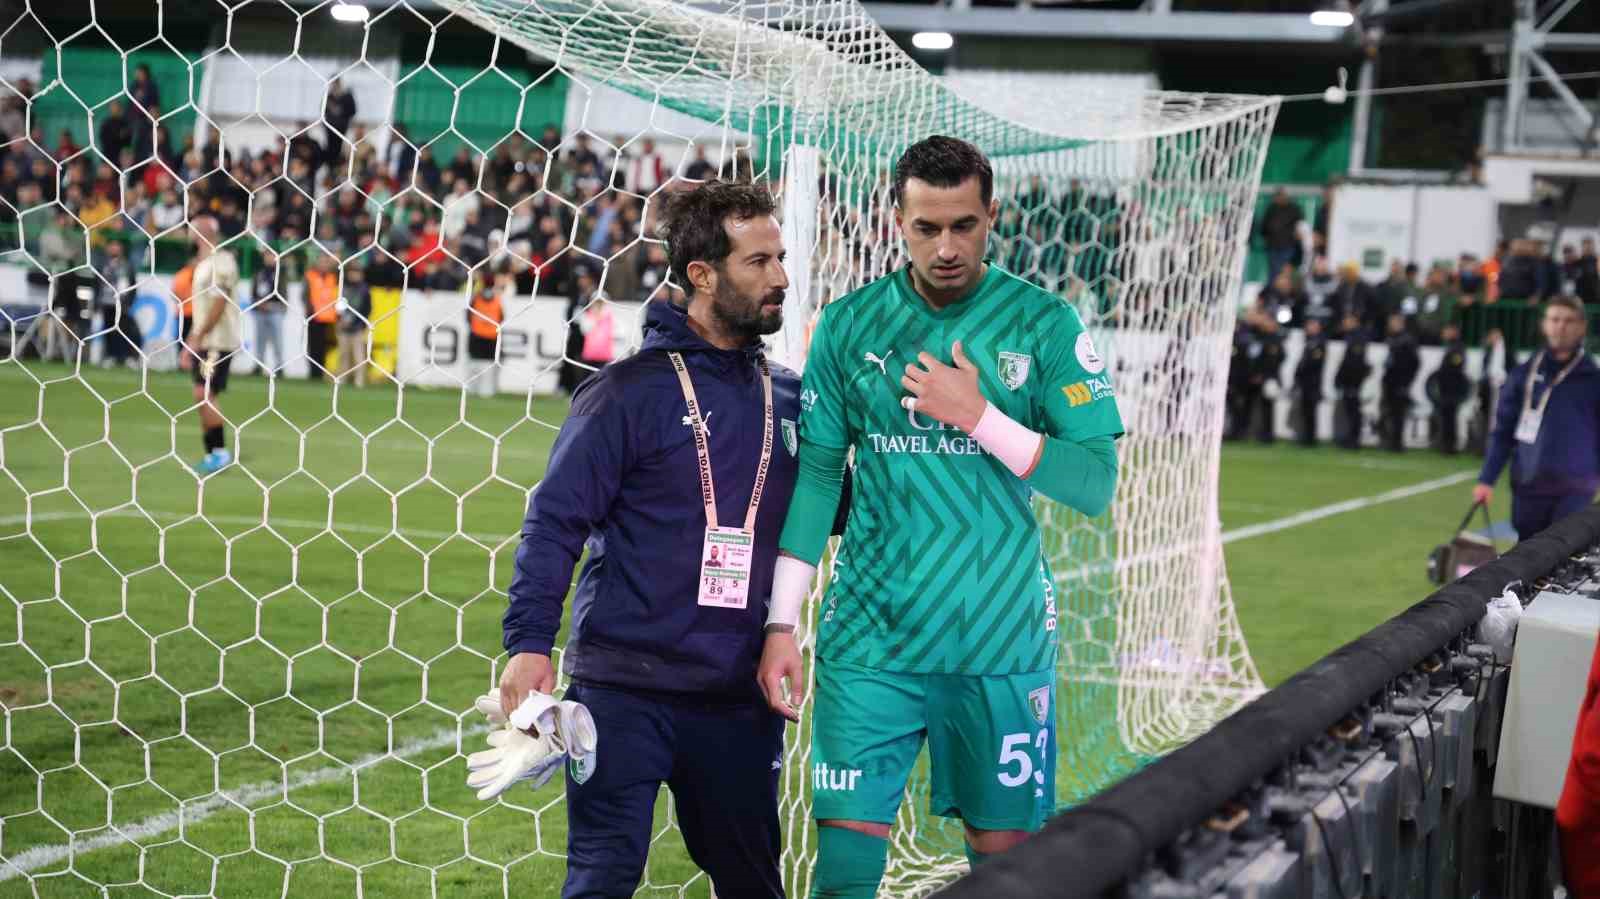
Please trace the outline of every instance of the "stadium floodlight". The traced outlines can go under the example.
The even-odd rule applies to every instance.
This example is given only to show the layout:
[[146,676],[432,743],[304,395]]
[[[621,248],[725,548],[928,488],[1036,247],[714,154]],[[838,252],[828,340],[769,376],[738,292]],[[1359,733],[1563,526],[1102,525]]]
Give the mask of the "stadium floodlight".
[[912,40],[913,46],[920,50],[942,51],[952,49],[954,41],[953,37],[949,32],[936,31],[934,32],[918,32],[913,35]]
[[331,9],[331,13],[334,19],[343,23],[354,24],[365,22],[369,17],[369,11],[366,6],[355,3],[340,2],[335,4]]
[[1322,26],[1340,28],[1350,27],[1354,22],[1354,15],[1348,11],[1334,10],[1318,10],[1310,13],[1310,20],[1312,24]]

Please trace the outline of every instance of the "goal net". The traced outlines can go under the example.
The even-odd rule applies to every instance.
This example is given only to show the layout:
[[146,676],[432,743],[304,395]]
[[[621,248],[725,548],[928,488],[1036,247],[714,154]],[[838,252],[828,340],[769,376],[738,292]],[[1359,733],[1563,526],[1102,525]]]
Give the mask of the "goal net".
[[[560,782],[479,804],[465,787],[463,755],[479,748],[486,728],[470,706],[503,666],[499,622],[526,497],[538,484],[570,390],[591,370],[637,347],[642,304],[674,297],[654,219],[661,193],[720,173],[764,180],[780,198],[792,286],[773,354],[802,368],[809,326],[820,306],[905,263],[888,200],[888,171],[901,148],[934,132],[972,140],[994,159],[1000,211],[989,258],[1075,304],[1107,360],[1128,432],[1119,445],[1122,479],[1111,511],[1093,520],[1037,497],[1060,620],[1058,805],[1079,801],[1209,726],[1261,689],[1234,614],[1221,551],[1217,496],[1224,385],[1250,215],[1277,103],[1252,97],[1064,89],[1060,80],[1020,72],[933,77],[897,48],[855,1],[431,0],[357,6],[248,2],[218,6],[89,2],[75,12],[32,2],[0,25],[0,691],[0,888],[75,894],[134,886],[163,895],[556,895],[562,877],[566,821]],[[203,449],[188,373],[176,371],[195,218],[205,214],[239,263],[245,337],[220,404],[235,463],[210,476],[192,470]],[[895,830],[885,895],[920,895],[963,870],[960,824],[927,816],[927,766],[919,764]],[[808,724],[789,729],[782,788],[786,885],[804,896],[814,856]],[[664,790],[641,895],[706,895],[710,885],[684,852]],[[487,359],[468,307],[478,283],[497,290],[504,319]]]

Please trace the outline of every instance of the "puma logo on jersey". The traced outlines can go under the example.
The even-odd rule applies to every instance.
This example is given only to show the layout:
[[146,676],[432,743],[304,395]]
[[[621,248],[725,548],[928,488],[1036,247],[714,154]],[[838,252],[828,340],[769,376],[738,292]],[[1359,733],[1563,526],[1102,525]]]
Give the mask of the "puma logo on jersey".
[[[711,432],[709,426],[709,419],[715,412],[707,412],[702,421],[702,425],[707,437],[711,437]],[[691,416],[685,414],[680,421],[686,427],[693,427],[693,422]]]
[[847,792],[853,792],[857,782],[862,773],[860,769],[842,769],[832,768],[824,763],[818,763],[813,766],[813,790],[827,790]]
[[888,358],[892,356],[893,350],[891,349],[881,358],[874,353],[868,352],[864,354],[864,360],[872,363],[876,365],[880,368],[880,372],[886,375],[886,363]]

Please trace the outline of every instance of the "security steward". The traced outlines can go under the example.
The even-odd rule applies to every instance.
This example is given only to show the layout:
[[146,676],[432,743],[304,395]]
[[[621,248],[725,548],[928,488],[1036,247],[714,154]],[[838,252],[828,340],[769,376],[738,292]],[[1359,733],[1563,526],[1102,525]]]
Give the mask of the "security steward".
[[1508,461],[1511,465],[1512,523],[1520,538],[1530,537],[1589,504],[1600,486],[1600,370],[1582,349],[1586,325],[1584,306],[1574,297],[1559,294],[1547,303],[1541,327],[1546,344],[1525,363],[1512,370],[1502,386],[1478,484],[1472,489],[1475,501],[1486,503],[1492,499],[1493,487]]
[[1444,344],[1444,356],[1439,366],[1429,377],[1426,383],[1426,391],[1434,412],[1433,432],[1440,451],[1448,455],[1455,455],[1460,449],[1458,421],[1460,408],[1471,393],[1471,381],[1466,372],[1466,350],[1460,336],[1460,327],[1454,323],[1446,323],[1441,330],[1441,338]]
[[1320,408],[1327,350],[1327,339],[1323,332],[1322,319],[1308,318],[1305,323],[1305,342],[1294,372],[1293,386],[1295,391],[1294,426],[1297,442],[1304,446],[1315,446],[1317,442],[1318,412]]
[[1396,313],[1389,315],[1387,324],[1388,354],[1381,382],[1380,417],[1380,432],[1383,448],[1398,453],[1404,449],[1404,431],[1411,404],[1411,389],[1420,368],[1420,358],[1417,339],[1409,332],[1403,314]]
[[1339,393],[1335,424],[1335,443],[1342,448],[1358,449],[1361,444],[1363,421],[1361,405],[1361,392],[1363,384],[1371,372],[1371,366],[1367,359],[1367,338],[1360,326],[1360,318],[1352,313],[1344,317],[1345,352],[1335,376],[1335,386]]

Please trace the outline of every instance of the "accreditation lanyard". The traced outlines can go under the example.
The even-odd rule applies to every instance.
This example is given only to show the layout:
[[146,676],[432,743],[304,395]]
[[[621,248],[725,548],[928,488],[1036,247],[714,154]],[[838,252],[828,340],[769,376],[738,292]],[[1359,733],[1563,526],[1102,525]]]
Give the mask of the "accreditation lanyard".
[[699,479],[707,524],[702,547],[702,562],[698,592],[698,605],[745,610],[748,601],[757,515],[771,459],[773,442],[773,405],[770,369],[764,357],[757,358],[762,378],[764,409],[761,455],[743,527],[719,527],[713,476],[709,455],[708,434],[692,382],[680,353],[668,352],[685,400],[696,449]]
[[1545,351],[1541,350],[1531,363],[1525,382],[1522,408],[1515,434],[1516,441],[1530,445],[1536,442],[1543,415],[1554,391],[1567,377],[1583,358],[1581,348],[1574,351],[1573,359],[1562,368],[1553,380],[1537,405],[1533,404],[1532,398],[1534,381],[1545,355]]

